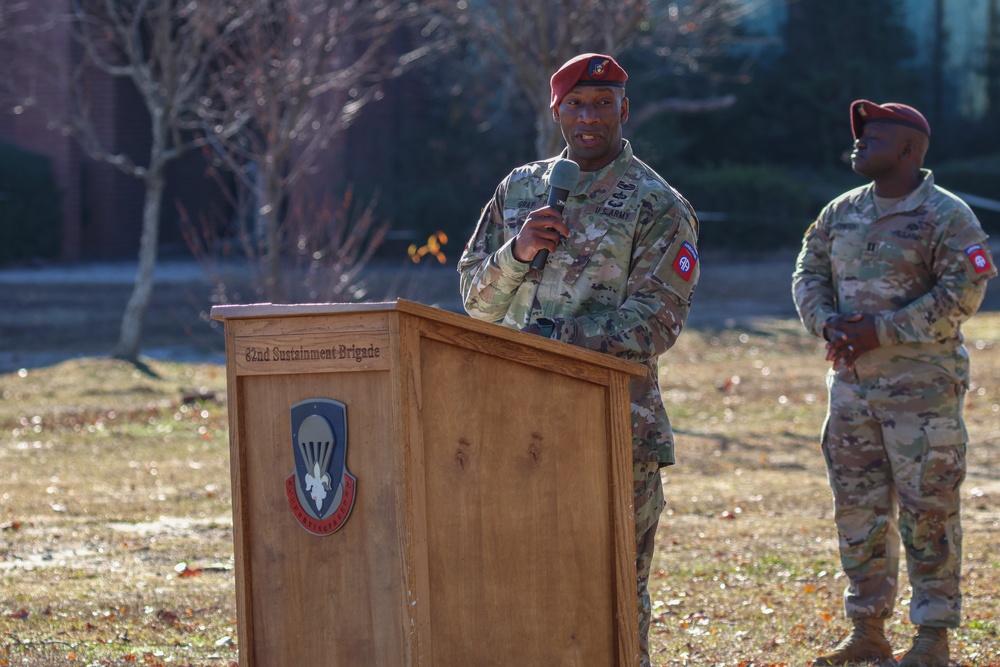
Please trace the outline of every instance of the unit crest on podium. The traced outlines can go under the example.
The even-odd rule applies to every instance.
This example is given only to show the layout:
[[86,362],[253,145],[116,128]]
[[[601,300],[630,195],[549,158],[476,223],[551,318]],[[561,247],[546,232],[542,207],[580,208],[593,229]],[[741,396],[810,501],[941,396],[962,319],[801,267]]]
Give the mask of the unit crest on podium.
[[347,436],[346,407],[342,402],[329,399],[313,398],[294,404],[291,408],[291,446],[294,462],[294,471],[286,480],[286,491],[293,514],[302,527],[315,535],[328,535],[341,528],[350,515],[356,496],[356,478],[346,469]]

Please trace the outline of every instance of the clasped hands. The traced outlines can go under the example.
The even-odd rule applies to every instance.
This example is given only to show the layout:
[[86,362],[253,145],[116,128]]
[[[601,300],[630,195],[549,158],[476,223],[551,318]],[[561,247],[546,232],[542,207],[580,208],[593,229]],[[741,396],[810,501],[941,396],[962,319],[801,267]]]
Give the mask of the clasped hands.
[[823,324],[823,333],[826,340],[826,360],[832,361],[834,370],[844,368],[853,369],[856,360],[863,354],[880,346],[874,316],[862,313],[855,312],[847,314],[839,314],[831,317]]

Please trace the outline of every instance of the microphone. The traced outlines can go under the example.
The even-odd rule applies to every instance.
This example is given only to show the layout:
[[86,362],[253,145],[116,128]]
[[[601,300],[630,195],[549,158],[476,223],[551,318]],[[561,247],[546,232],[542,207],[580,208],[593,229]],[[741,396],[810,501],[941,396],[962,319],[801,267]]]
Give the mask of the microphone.
[[[580,171],[579,165],[571,160],[565,159],[557,159],[553,166],[550,175],[550,190],[547,205],[562,213],[570,190],[574,188],[578,179]],[[537,252],[531,263],[531,268],[540,269],[544,268],[549,252],[546,248]]]

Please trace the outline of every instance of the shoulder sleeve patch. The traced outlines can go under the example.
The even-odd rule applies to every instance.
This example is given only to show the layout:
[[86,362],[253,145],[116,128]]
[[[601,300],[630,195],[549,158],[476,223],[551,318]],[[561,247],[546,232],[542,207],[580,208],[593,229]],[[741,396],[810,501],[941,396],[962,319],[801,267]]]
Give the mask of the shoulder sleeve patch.
[[679,249],[677,254],[673,262],[673,267],[678,274],[686,281],[690,281],[691,277],[694,272],[697,265],[698,257],[697,251],[690,242],[684,241]]
[[972,245],[964,250],[977,274],[981,274],[989,272],[993,267],[989,254],[983,245],[978,243]]

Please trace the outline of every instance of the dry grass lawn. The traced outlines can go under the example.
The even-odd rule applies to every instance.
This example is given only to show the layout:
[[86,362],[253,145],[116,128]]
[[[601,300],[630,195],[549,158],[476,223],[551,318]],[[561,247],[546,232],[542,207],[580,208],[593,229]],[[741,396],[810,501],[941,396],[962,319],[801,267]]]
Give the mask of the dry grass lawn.
[[[821,341],[805,335],[796,320],[767,320],[750,327],[714,332],[687,332],[661,363],[661,383],[678,436],[678,465],[666,471],[667,508],[660,525],[652,591],[656,613],[652,638],[658,665],[805,665],[844,635],[842,596],[846,581],[840,572],[831,498],[819,444],[826,399],[824,380],[827,367]],[[952,657],[957,665],[1000,666],[1000,609],[997,605],[1000,564],[1000,513],[1000,339],[1000,315],[979,314],[965,328],[973,364],[973,379],[965,409],[972,442],[968,450],[968,475],[963,490],[965,624],[952,640]],[[895,617],[887,626],[895,650],[909,648],[908,587],[904,567]]]
[[[221,365],[150,362],[155,377],[110,359],[86,358],[0,376],[0,666],[97,665],[231,666],[237,658],[225,371]],[[655,614],[651,640],[657,665],[807,665],[816,652],[841,638],[843,577],[839,573],[831,501],[817,439],[826,406],[822,346],[791,319],[769,319],[730,329],[686,331],[677,347],[664,357],[661,371],[665,397],[678,435],[678,465],[665,471],[667,507],[661,521],[651,587]],[[981,314],[966,329],[975,374],[966,409],[971,436],[968,478],[963,488],[965,540],[965,623],[952,639],[954,665],[1000,666],[1000,427],[1000,314]],[[905,612],[908,587],[903,579],[899,604],[889,630],[894,646],[902,650],[911,631]]]

